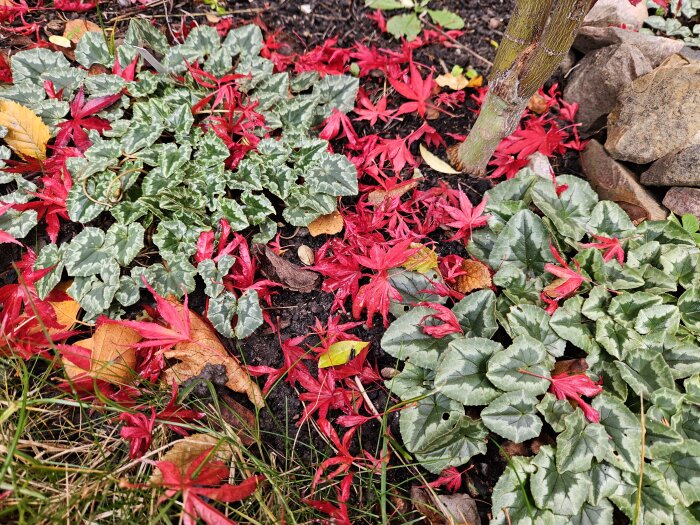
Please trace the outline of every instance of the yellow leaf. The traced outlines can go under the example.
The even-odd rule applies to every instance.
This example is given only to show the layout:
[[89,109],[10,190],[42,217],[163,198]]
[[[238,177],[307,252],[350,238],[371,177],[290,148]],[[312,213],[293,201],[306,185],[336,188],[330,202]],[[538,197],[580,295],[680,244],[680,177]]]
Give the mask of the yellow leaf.
[[462,74],[458,75],[454,75],[447,73],[449,74],[442,74],[435,78],[437,85],[441,87],[448,87],[451,89],[456,91],[461,90],[469,86],[470,81]]
[[344,220],[341,214],[337,210],[329,214],[321,216],[310,223],[308,227],[310,235],[313,237],[323,234],[332,235],[339,233],[343,228],[344,224]]
[[51,35],[49,38],[49,42],[57,46],[64,48],[71,49],[71,42],[68,38],[58,35]]
[[448,164],[427,150],[423,144],[421,144],[419,149],[422,157],[426,164],[434,170],[441,173],[448,174],[459,174],[459,172],[453,168]]
[[402,266],[410,271],[415,271],[419,273],[424,274],[433,269],[438,268],[438,258],[436,252],[421,244],[417,243],[411,243],[410,247],[411,249],[420,248],[417,252],[407,259],[406,261]]
[[35,114],[28,108],[13,101],[0,99],[0,126],[7,128],[8,132],[4,139],[8,146],[22,157],[30,157],[42,160],[46,159],[46,145],[51,136],[48,126]]
[[331,344],[328,348],[327,352],[319,356],[318,367],[321,368],[326,368],[346,364],[369,345],[369,342],[357,341],[341,341]]

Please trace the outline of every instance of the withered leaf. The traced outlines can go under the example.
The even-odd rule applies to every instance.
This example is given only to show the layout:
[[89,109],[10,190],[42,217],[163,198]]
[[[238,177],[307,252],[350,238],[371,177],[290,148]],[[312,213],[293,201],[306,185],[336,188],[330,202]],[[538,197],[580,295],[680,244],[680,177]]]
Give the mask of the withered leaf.
[[63,34],[63,37],[71,41],[72,43],[77,44],[84,34],[88,32],[102,32],[100,26],[90,21],[83,19],[67,20]]
[[399,197],[418,186],[419,182],[418,180],[411,180],[401,184],[399,186],[388,191],[382,190],[374,190],[368,194],[368,201],[370,204],[377,205],[381,204],[385,199],[389,198]]
[[[264,407],[264,399],[258,386],[251,378],[235,357],[230,355],[219,339],[214,330],[196,313],[189,310],[190,328],[190,340],[179,343],[173,348],[164,352],[165,357],[180,361],[167,368],[164,372],[166,382],[170,383],[174,380],[179,384],[200,374],[207,365],[221,365],[225,367],[227,378],[226,386],[233,391],[246,394],[252,403],[259,408]],[[184,311],[183,305],[173,298],[169,296],[167,299],[181,315]]]
[[462,270],[468,273],[461,275],[456,278],[456,289],[461,293],[469,293],[475,290],[488,288],[492,286],[492,279],[489,267],[479,261],[470,259],[465,259],[462,264]]
[[402,266],[408,270],[417,272],[423,274],[438,267],[438,257],[435,251],[419,243],[411,243],[410,249],[419,248],[419,251],[410,256]]
[[315,237],[322,234],[333,235],[342,231],[344,224],[344,220],[341,214],[336,209],[334,212],[317,218],[308,225],[308,229],[311,236]]
[[310,270],[301,267],[279,256],[271,249],[267,246],[259,245],[255,245],[253,250],[260,265],[261,271],[265,277],[275,282],[279,283],[290,290],[307,293],[317,289],[320,283],[320,275]]
[[136,352],[132,346],[143,339],[136,331],[118,324],[106,322],[97,327],[92,337],[75,342],[74,345],[91,350],[90,365],[90,370],[84,370],[64,359],[65,370],[69,378],[74,379],[79,375],[86,374],[94,378],[117,384],[126,383],[132,377],[136,363]]
[[[216,447],[219,443],[218,439],[210,435],[201,433],[191,435],[173,442],[171,447],[160,459],[160,461],[174,463],[184,475],[193,461],[206,452]],[[231,459],[233,452],[229,444],[223,443],[211,455],[211,460],[217,460],[226,463]],[[150,478],[150,484],[158,484],[162,483],[162,474],[159,468],[154,470]]]
[[480,525],[481,521],[474,499],[467,494],[439,495],[423,487],[413,486],[410,491],[411,499],[417,511],[422,514],[430,525]]
[[8,131],[4,138],[9,147],[22,157],[29,157],[41,160],[46,159],[46,145],[50,137],[50,131],[47,125],[34,113],[28,108],[13,101],[0,99],[0,126],[4,126]]

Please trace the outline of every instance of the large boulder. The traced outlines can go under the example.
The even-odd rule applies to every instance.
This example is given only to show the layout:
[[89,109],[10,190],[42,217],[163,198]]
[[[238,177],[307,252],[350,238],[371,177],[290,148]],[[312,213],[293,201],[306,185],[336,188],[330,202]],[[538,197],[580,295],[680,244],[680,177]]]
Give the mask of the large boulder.
[[581,28],[576,37],[573,46],[577,50],[586,53],[611,45],[626,43],[637,47],[649,61],[653,67],[658,67],[666,58],[682,50],[684,46],[683,41],[648,34],[644,34],[616,27],[603,27],[589,26]]
[[608,134],[605,146],[613,158],[643,164],[652,162],[662,157],[700,143],[700,63],[690,63],[676,55],[667,61],[668,65],[664,65],[647,74],[636,79],[623,90],[618,97],[619,103],[608,117]]
[[604,125],[607,114],[615,107],[619,93],[635,79],[650,72],[652,68],[646,57],[634,46],[627,44],[617,44],[594,51],[585,56],[571,74],[564,91],[565,101],[579,103],[577,119],[582,125],[583,132],[600,128]]
[[651,186],[695,186],[700,187],[700,145],[693,145],[677,153],[668,155],[658,160],[645,172],[641,175],[640,179],[643,184]]
[[628,1],[624,0],[598,0],[586,16],[584,21],[583,26],[595,26],[600,27],[619,26],[623,25],[630,29],[639,30],[642,26],[644,21],[648,15],[648,11],[646,6],[646,2],[641,2],[634,6]]
[[589,181],[601,199],[612,200],[621,206],[635,223],[645,220],[664,220],[667,216],[666,211],[659,205],[655,199],[638,181],[635,174],[609,156],[601,144],[595,140],[590,140],[581,155],[582,168]]
[[670,211],[679,216],[686,214],[693,214],[700,219],[700,189],[695,188],[675,187],[669,190],[664,198],[663,203]]

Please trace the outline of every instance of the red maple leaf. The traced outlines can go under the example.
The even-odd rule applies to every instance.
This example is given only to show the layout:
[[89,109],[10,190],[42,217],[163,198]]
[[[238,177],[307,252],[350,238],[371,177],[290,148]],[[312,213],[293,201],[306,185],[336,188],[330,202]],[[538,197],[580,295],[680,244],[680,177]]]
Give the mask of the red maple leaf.
[[522,373],[550,381],[550,390],[559,400],[568,399],[580,406],[589,421],[597,423],[600,421],[600,415],[595,409],[583,400],[581,396],[585,396],[591,398],[596,396],[604,390],[601,385],[593,381],[584,373],[570,375],[566,373],[555,375],[550,378],[533,373],[523,369],[518,370]]
[[351,404],[351,395],[346,389],[337,387],[336,384],[335,371],[331,368],[318,370],[318,379],[314,378],[305,367],[299,367],[297,379],[299,383],[306,391],[300,394],[299,398],[304,404],[304,410],[298,424],[302,424],[315,414],[318,413],[317,420],[320,424],[327,420],[328,410],[335,409],[347,409]]
[[370,126],[374,126],[379,118],[382,122],[387,122],[395,114],[395,110],[387,109],[387,98],[385,95],[377,101],[376,105],[362,92],[358,94],[357,101],[361,107],[356,107],[353,112],[359,116],[353,120],[359,121],[364,120],[369,121]]
[[54,0],[53,6],[57,11],[70,12],[77,12],[77,13],[90,11],[96,7],[97,0]]
[[208,525],[227,525],[236,524],[211,505],[215,501],[229,503],[242,500],[253,494],[257,487],[265,478],[260,475],[250,477],[238,485],[233,485],[226,483],[229,476],[229,467],[222,462],[210,459],[211,449],[203,453],[194,460],[183,473],[178,465],[172,462],[160,461],[154,463],[162,475],[162,481],[158,484],[166,488],[165,497],[170,499],[179,493],[182,493],[183,509],[182,521],[183,525],[196,525],[198,518]]
[[459,490],[462,484],[462,476],[463,472],[458,470],[456,467],[450,467],[443,470],[438,478],[432,482],[428,483],[427,485],[433,488],[438,488],[444,486],[446,490],[453,493]]
[[490,215],[483,215],[488,200],[488,196],[484,196],[483,200],[475,208],[465,193],[460,191],[458,195],[459,206],[442,205],[444,210],[450,218],[450,222],[444,224],[452,228],[456,228],[459,230],[448,240],[452,241],[462,239],[465,244],[469,241],[473,229],[486,225]]
[[92,144],[83,128],[92,130],[96,130],[101,133],[112,128],[107,120],[94,116],[92,116],[113,104],[121,98],[121,93],[93,98],[86,102],[83,88],[81,87],[70,104],[70,113],[72,118],[57,125],[60,129],[55,142],[55,147],[61,147],[65,146],[72,140],[75,145],[82,151],[87,150]]
[[362,286],[354,298],[352,310],[353,315],[357,320],[363,311],[367,309],[367,326],[372,328],[374,313],[381,313],[385,326],[388,326],[388,313],[391,299],[399,302],[402,298],[401,294],[393,286],[389,280],[388,270],[401,265],[420,248],[410,249],[411,239],[396,242],[395,246],[375,244],[370,247],[368,256],[357,255],[356,260],[363,266],[377,271],[371,278],[370,282]]
[[323,122],[324,126],[319,135],[319,137],[329,141],[339,136],[346,139],[352,145],[356,144],[358,139],[357,134],[354,129],[350,120],[345,114],[337,110],[337,108],[333,108],[331,115]]
[[397,115],[408,113],[417,112],[419,116],[423,117],[429,107],[435,107],[427,103],[430,98],[434,83],[432,74],[425,79],[422,78],[415,64],[411,61],[409,65],[409,80],[407,83],[388,75],[388,80],[394,89],[405,98],[412,101],[403,103],[397,110]]
[[611,238],[605,236],[593,235],[593,237],[599,242],[595,243],[583,243],[580,245],[584,248],[596,248],[604,251],[603,258],[606,262],[616,258],[620,264],[624,264],[625,253],[619,240],[616,236]]
[[[457,333],[463,334],[464,332],[452,310],[438,303],[420,302],[416,306],[424,306],[436,311],[437,313],[424,316],[421,320],[419,324],[422,328],[423,333],[438,339],[442,338],[450,334]],[[440,324],[428,323],[428,320],[441,322]]]
[[155,423],[155,411],[152,407],[150,417],[140,412],[133,413],[123,412],[118,419],[126,424],[120,430],[121,437],[130,441],[129,458],[134,459],[142,457],[148,450],[150,446],[152,438],[152,433]]
[[362,270],[354,255],[344,243],[338,239],[330,239],[316,252],[315,265],[309,268],[318,272],[325,277],[322,288],[326,292],[334,294],[334,301],[331,310],[343,309],[346,298],[356,296],[359,288],[359,282],[362,276]]
[[585,281],[587,282],[591,280],[581,274],[580,264],[574,259],[573,261],[576,267],[575,271],[567,264],[559,253],[554,245],[550,243],[550,250],[561,266],[558,266],[552,263],[546,263],[543,269],[565,281],[558,285],[548,294],[555,299],[561,299],[572,295],[581,285]]
[[147,348],[160,347],[164,350],[171,348],[179,343],[190,341],[191,337],[190,330],[190,320],[187,295],[186,295],[182,312],[161,296],[148,284],[144,277],[143,281],[156,301],[157,311],[163,322],[134,321],[130,320],[104,320],[108,322],[128,327],[138,332],[144,340],[135,344],[133,348]]

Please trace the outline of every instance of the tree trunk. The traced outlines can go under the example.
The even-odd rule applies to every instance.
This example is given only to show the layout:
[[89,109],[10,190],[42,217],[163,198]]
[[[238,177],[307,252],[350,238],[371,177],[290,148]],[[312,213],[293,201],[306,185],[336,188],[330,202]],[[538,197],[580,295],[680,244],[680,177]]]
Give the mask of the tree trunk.
[[451,162],[461,171],[476,177],[485,177],[488,162],[502,139],[511,134],[516,128],[529,100],[551,75],[567,53],[584,18],[593,2],[589,0],[517,0],[516,6],[497,54],[489,81],[489,88],[478,118],[465,141],[449,151]]

